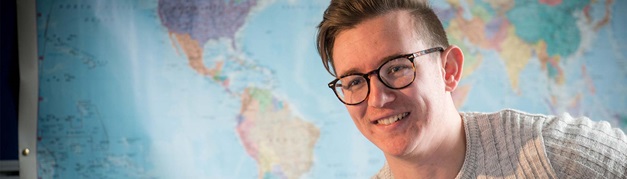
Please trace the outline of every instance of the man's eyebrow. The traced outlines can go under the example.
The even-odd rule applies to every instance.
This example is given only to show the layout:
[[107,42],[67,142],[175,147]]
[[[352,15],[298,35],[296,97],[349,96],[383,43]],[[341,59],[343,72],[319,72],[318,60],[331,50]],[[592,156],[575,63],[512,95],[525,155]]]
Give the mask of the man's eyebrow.
[[351,68],[347,71],[346,72],[341,74],[338,78],[342,78],[347,76],[357,74],[362,74],[360,73],[359,73],[357,69],[353,67],[354,68]]
[[[391,55],[389,55],[381,59],[378,64],[377,67],[378,68],[384,63],[390,60],[402,57],[407,55],[408,54],[394,53]],[[340,74],[338,78],[346,77],[346,76],[358,74],[363,74],[365,73],[360,73],[355,67],[351,68],[345,72],[341,74]],[[371,70],[367,71],[370,72]],[[376,69],[371,69],[374,70]]]

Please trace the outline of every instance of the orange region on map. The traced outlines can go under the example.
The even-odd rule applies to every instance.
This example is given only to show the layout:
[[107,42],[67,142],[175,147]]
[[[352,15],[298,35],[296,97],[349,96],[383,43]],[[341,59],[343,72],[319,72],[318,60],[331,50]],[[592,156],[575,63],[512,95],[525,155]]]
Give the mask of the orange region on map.
[[215,68],[209,69],[204,65],[203,59],[203,49],[197,40],[193,39],[189,34],[181,34],[174,32],[169,32],[170,37],[174,36],[179,45],[183,50],[189,62],[190,67],[195,71],[200,74],[204,76],[208,76],[212,77],[217,81],[218,81],[216,77],[221,70],[223,65],[223,61],[216,62]]
[[460,24],[458,21],[451,21],[450,26],[446,29],[450,43],[451,44],[459,45],[458,46],[464,53],[465,51],[464,57],[464,61],[462,73],[462,79],[473,73],[476,68],[481,64],[482,60],[482,55],[478,53],[471,53],[467,46],[463,43],[462,39],[464,39],[465,35],[459,28]]
[[291,178],[299,178],[311,168],[313,164],[313,154],[314,146],[319,137],[320,133],[319,129],[314,125],[295,116],[285,101],[279,101],[270,91],[252,88],[247,88],[243,93],[241,97],[242,105],[238,121],[237,132],[248,154],[257,161],[259,174],[260,179],[269,176]]
[[557,74],[553,75],[550,73],[548,73],[548,77],[551,79],[555,80],[556,84],[560,85],[564,83],[565,79],[564,73],[562,68],[559,66],[560,56],[558,55],[552,56],[552,57],[548,55],[547,50],[547,45],[545,41],[544,40],[540,40],[535,46],[535,48],[536,54],[541,63],[541,65],[542,69],[548,72],[549,68],[552,68],[557,71]]
[[[484,48],[489,46],[488,43],[485,33],[485,22],[481,19],[476,17],[469,20],[464,20],[461,16],[457,16],[459,17],[454,19],[451,22],[451,28],[456,28],[460,30],[463,34],[463,36],[467,38],[471,43],[480,47]],[[458,25],[458,27],[455,26]]]
[[[597,31],[604,26],[606,26],[611,20],[611,11],[612,5],[614,0],[606,0],[605,3],[605,9],[603,18],[597,22],[594,26],[594,31]],[[583,9],[584,16],[586,20],[586,23],[590,24],[592,19],[590,12],[591,10],[591,6],[592,5],[588,4]]]
[[610,24],[609,23],[611,19],[611,13],[612,5],[614,0],[607,0],[605,3],[605,13],[603,19],[602,19],[595,25],[594,30],[597,31],[602,27],[608,24]]

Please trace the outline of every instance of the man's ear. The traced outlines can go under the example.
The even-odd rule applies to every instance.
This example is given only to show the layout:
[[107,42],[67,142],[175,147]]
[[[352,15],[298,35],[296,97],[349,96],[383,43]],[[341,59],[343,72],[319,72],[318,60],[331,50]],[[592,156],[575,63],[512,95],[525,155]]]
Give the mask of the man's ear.
[[455,90],[458,84],[461,77],[464,58],[463,53],[459,47],[454,45],[452,45],[447,48],[441,53],[442,67],[443,78],[445,83],[445,89],[447,92],[451,92]]

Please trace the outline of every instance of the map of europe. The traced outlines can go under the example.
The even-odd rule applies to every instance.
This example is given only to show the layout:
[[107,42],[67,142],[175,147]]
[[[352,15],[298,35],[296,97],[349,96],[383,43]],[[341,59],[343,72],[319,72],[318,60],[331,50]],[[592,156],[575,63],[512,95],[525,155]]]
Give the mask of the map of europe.
[[[324,70],[314,44],[316,28],[329,1],[279,0],[146,0],[119,1],[37,0],[37,12],[39,95],[37,142],[37,169],[39,178],[369,178],[386,162],[381,152],[358,132],[344,107],[325,85],[334,78]],[[461,47],[465,56],[464,71],[460,86],[452,94],[459,110],[489,112],[510,108],[541,114],[583,116],[599,121],[607,121],[615,127],[627,130],[627,42],[627,34],[621,33],[627,26],[622,9],[627,8],[627,1],[603,0],[594,1],[530,0],[449,0],[430,2],[444,24],[450,43]]]

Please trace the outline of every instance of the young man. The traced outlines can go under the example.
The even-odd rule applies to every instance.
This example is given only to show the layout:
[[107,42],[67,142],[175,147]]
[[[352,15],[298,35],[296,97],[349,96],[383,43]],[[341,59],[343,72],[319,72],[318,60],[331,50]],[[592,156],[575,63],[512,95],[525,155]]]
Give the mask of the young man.
[[344,103],[357,128],[369,140],[382,150],[386,159],[386,164],[374,178],[476,178],[480,177],[565,178],[627,178],[627,136],[618,129],[613,129],[605,122],[597,123],[585,118],[574,119],[568,115],[559,117],[528,114],[513,110],[505,110],[495,113],[460,113],[454,106],[451,93],[460,81],[464,56],[459,47],[448,44],[445,32],[438,18],[426,2],[419,1],[363,0],[332,0],[319,27],[317,44],[324,66],[336,79],[328,84],[340,101]]

